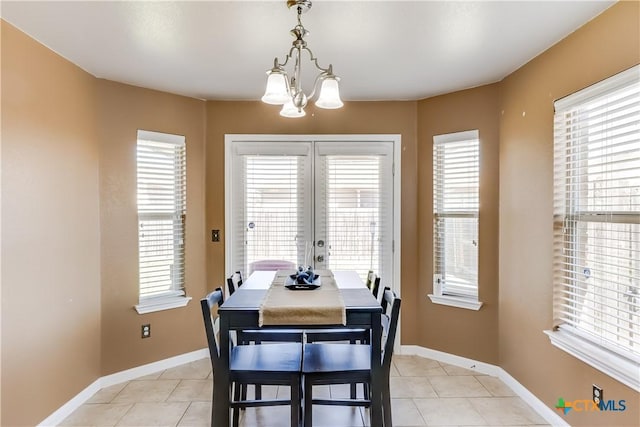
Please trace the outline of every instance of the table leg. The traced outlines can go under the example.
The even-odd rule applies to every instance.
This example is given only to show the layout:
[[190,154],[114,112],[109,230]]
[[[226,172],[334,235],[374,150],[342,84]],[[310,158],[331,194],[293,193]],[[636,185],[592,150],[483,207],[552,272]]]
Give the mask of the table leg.
[[371,316],[371,349],[371,398],[370,421],[372,427],[382,427],[383,423],[382,398],[382,386],[383,382],[381,377],[382,373],[381,358],[381,329],[380,312],[374,312]]
[[214,380],[214,395],[212,413],[212,427],[228,427],[230,419],[229,409],[230,395],[229,366],[229,350],[230,346],[229,337],[229,321],[225,313],[220,313],[220,344],[219,367],[213,374]]

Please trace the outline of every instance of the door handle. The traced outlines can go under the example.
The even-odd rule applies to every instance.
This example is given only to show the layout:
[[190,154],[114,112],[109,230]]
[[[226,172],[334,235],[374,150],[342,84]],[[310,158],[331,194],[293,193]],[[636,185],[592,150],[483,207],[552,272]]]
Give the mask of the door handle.
[[323,255],[319,255],[316,257],[316,261],[322,263],[320,262],[324,262],[324,257]]

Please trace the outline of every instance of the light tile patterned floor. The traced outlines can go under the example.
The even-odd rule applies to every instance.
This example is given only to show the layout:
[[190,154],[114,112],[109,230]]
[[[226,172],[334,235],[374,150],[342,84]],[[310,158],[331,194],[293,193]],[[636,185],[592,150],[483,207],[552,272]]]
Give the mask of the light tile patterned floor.
[[[499,379],[417,356],[394,355],[390,381],[394,426],[541,426],[547,423]],[[123,383],[102,389],[61,423],[60,426],[131,426],[140,427],[177,426],[208,426],[210,422],[212,377],[209,359],[203,359]],[[369,425],[368,409],[331,406],[314,406],[314,427],[360,427]],[[289,407],[248,408],[242,415],[240,425],[246,427],[283,427],[289,424]],[[348,386],[314,387],[314,396],[348,396]],[[264,387],[263,392],[264,397],[287,396],[289,391],[286,387]]]

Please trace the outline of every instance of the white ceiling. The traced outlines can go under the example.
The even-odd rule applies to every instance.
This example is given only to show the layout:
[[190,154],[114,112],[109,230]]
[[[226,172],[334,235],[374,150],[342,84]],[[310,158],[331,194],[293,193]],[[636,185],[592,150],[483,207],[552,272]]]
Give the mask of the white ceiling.
[[[613,1],[375,1],[338,1],[316,0],[310,11],[303,15],[302,23],[312,33],[305,39],[323,67],[332,62],[336,74],[341,77],[341,94],[344,100],[409,100],[422,98],[499,81],[612,5]],[[285,1],[113,1],[31,2],[1,0],[1,17],[96,77],[203,99],[232,100],[255,100],[262,96],[266,79],[265,71],[271,67],[275,56],[284,59],[293,39],[288,32],[296,23],[296,11],[287,9]],[[313,78],[311,63],[305,62],[303,75]]]

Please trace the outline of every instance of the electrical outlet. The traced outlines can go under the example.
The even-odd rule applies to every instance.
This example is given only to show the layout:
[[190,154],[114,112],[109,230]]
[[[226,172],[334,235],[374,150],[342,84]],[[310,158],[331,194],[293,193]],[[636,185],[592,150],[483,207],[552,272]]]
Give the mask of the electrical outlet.
[[141,338],[149,338],[151,335],[151,329],[150,324],[145,324],[141,326]]
[[220,240],[220,230],[214,229],[211,232],[211,236],[212,242],[219,242]]
[[592,398],[594,402],[595,403],[599,406],[601,405],[600,404],[603,400],[603,389],[597,385],[593,384],[592,394]]

